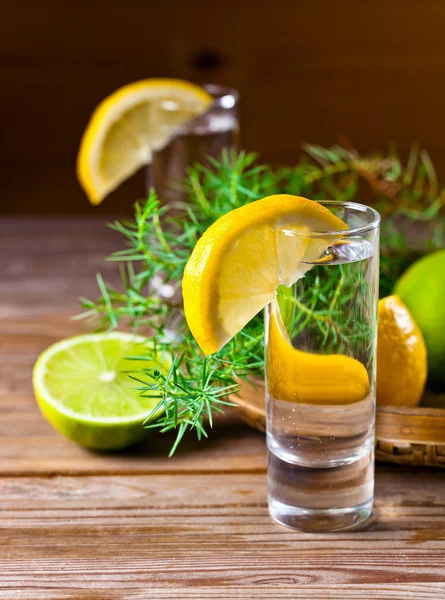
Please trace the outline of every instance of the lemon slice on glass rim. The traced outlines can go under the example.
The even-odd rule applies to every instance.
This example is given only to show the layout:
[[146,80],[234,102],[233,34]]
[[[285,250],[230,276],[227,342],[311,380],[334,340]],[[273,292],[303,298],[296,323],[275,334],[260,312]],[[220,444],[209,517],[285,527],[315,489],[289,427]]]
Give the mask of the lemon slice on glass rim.
[[185,81],[173,79],[148,79],[126,85],[116,91],[101,102],[93,113],[81,140],[77,161],[77,173],[79,181],[92,204],[98,204],[112,191],[144,165],[150,163],[153,151],[161,148],[168,143],[175,131],[188,121],[207,111],[212,102],[212,97],[203,88]]
[[190,330],[205,354],[217,352],[261,310],[275,298],[277,289],[281,283],[289,286],[299,279],[311,267],[310,263],[320,258],[336,237],[329,241],[311,232],[322,232],[346,230],[347,225],[321,204],[301,197],[282,194],[267,197],[231,211],[216,221],[199,239],[185,268],[182,286],[185,314]]

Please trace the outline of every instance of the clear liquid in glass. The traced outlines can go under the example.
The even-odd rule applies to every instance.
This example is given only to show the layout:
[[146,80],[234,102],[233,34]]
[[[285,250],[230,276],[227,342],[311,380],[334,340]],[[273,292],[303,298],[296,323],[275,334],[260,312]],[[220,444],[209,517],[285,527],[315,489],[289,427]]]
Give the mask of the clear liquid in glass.
[[[225,107],[223,101],[221,106],[216,106],[207,113],[197,118],[186,126],[175,135],[166,146],[153,152],[152,163],[148,166],[147,177],[148,186],[153,186],[161,199],[173,202],[180,202],[186,199],[183,181],[187,174],[187,170],[193,165],[197,163],[208,165],[208,158],[212,157],[219,161],[224,149],[230,150],[238,148],[238,134],[239,128],[235,104],[229,108]],[[214,88],[219,86],[208,86]]]
[[[378,265],[373,244],[367,240],[356,238],[334,244],[327,251],[327,262],[315,262],[305,276],[291,287],[291,297],[295,298],[292,318],[283,316],[293,301],[284,308],[279,295],[275,309],[282,319],[289,340],[297,350],[318,354],[342,354],[360,361],[369,374],[370,388],[365,397],[351,403],[343,402],[341,397],[338,404],[323,403],[323,387],[327,373],[319,372],[320,397],[313,403],[294,401],[272,396],[268,388],[267,440],[269,455],[268,481],[269,491],[269,508],[273,517],[282,524],[302,529],[332,531],[354,527],[368,518],[372,509],[374,478],[373,449],[374,445],[375,375],[375,347],[376,325],[375,303]],[[270,354],[266,356],[269,369]]]

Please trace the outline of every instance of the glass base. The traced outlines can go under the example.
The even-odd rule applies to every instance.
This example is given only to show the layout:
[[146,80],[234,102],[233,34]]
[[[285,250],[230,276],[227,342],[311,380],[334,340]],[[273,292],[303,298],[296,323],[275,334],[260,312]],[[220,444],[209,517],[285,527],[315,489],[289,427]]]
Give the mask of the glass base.
[[269,497],[269,512],[273,519],[279,524],[290,528],[308,532],[335,532],[362,528],[369,524],[372,520],[373,499],[360,505],[344,508],[322,509],[313,509],[301,508],[284,504]]

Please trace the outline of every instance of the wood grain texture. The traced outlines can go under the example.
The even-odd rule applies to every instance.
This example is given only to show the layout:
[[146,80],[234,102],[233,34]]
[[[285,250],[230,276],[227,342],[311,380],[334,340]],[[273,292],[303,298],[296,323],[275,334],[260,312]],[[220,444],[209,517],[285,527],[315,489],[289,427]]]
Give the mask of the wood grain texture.
[[353,0],[302,2],[280,0],[270,3],[231,0],[209,3],[202,0],[159,2],[132,0],[124,5],[103,0],[68,2],[53,0],[2,0],[2,35],[0,40],[2,129],[1,162],[2,199],[0,209],[2,213],[68,213],[128,212],[134,199],[145,192],[141,173],[97,209],[90,208],[75,178],[75,158],[81,134],[94,107],[107,95],[125,83],[152,76],[180,77],[198,82],[214,81],[237,87],[241,93],[241,141],[244,148],[261,152],[267,161],[294,163],[302,141],[330,144],[343,134],[362,151],[386,148],[394,140],[405,153],[412,141],[418,141],[430,151],[442,177],[445,173],[445,150],[442,100],[445,95],[445,7],[442,0],[357,2]]
[[190,589],[173,586],[167,588],[152,588],[139,590],[121,590],[107,589],[106,592],[77,590],[73,592],[59,589],[51,590],[9,590],[3,598],[7,600],[143,600],[151,599],[162,600],[192,599],[197,600],[244,600],[251,598],[262,600],[302,599],[339,600],[427,600],[444,599],[443,584],[413,584],[348,584],[339,586],[325,585],[311,585],[310,590],[306,587],[290,587],[283,585],[278,588],[266,585],[260,588],[256,586],[245,586],[232,588],[219,586],[194,587]]
[[376,500],[377,520],[365,531],[347,534],[313,535],[293,532],[276,526],[267,515],[265,475],[227,474],[181,475],[27,478],[0,478],[1,509],[0,590],[37,588],[43,579],[48,590],[77,590],[81,599],[83,591],[99,589],[105,598],[108,589],[125,597],[128,591],[143,591],[150,598],[153,590],[162,590],[166,598],[172,586],[180,594],[187,589],[192,597],[205,597],[207,587],[239,593],[231,597],[261,597],[260,590],[279,590],[289,598],[313,588],[326,591],[345,585],[357,593],[360,585],[386,587],[396,592],[398,583],[413,584],[413,590],[434,593],[444,592],[445,526],[445,481],[440,472],[401,471],[387,467],[378,472]]
[[[0,600],[158,600],[184,598],[193,600],[331,598],[342,600],[376,599],[425,600],[445,598],[445,479],[442,471],[384,466],[377,467],[375,519],[367,529],[353,533],[320,535],[295,532],[276,526],[268,516],[266,493],[266,461],[264,436],[243,424],[233,412],[218,422],[208,442],[188,441],[174,459],[165,458],[171,440],[159,437],[129,452],[109,455],[85,451],[54,432],[38,412],[32,394],[30,370],[38,353],[53,341],[82,329],[67,318],[75,310],[77,294],[94,295],[94,273],[103,267],[101,257],[116,246],[116,238],[98,222],[75,220],[70,222],[59,220],[0,221],[0,253],[3,263],[0,280]],[[104,265],[108,277],[114,278],[113,266]]]

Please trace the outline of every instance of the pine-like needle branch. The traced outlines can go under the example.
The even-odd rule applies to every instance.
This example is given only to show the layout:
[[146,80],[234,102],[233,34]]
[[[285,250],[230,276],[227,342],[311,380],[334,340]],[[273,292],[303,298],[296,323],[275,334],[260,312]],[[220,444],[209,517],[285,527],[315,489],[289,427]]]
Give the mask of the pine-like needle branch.
[[[361,155],[354,149],[337,145],[327,148],[316,145],[305,145],[305,153],[294,167],[273,168],[258,163],[257,154],[224,152],[219,161],[212,159],[209,166],[198,165],[191,168],[186,183],[189,201],[173,211],[161,203],[153,190],[147,200],[136,204],[134,219],[113,222],[110,226],[121,234],[127,245],[107,259],[120,263],[121,282],[118,289],[105,282],[101,276],[97,277],[100,294],[97,300],[81,299],[82,313],[78,318],[89,318],[97,330],[107,330],[122,326],[148,335],[173,355],[173,363],[168,374],[144,368],[142,360],[140,373],[133,376],[139,393],[156,393],[159,403],[151,416],[161,415],[146,425],[164,432],[173,430],[177,432],[171,455],[188,430],[194,430],[199,439],[207,436],[207,428],[212,426],[213,416],[231,403],[230,396],[237,391],[241,380],[263,374],[263,318],[259,314],[217,354],[205,359],[186,326],[182,307],[180,287],[184,267],[198,239],[213,222],[228,211],[265,196],[278,193],[288,193],[320,199],[356,200],[363,182],[371,192],[370,201],[383,215],[381,287],[384,295],[390,292],[395,279],[412,258],[411,231],[421,223],[423,229],[429,228],[426,238],[428,248],[442,247],[445,230],[443,214],[445,191],[439,187],[432,163],[427,153],[414,146],[405,164],[392,149],[386,154]],[[330,322],[324,305],[314,302],[310,309],[301,306],[300,324],[317,318],[324,327]]]

